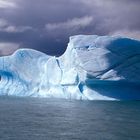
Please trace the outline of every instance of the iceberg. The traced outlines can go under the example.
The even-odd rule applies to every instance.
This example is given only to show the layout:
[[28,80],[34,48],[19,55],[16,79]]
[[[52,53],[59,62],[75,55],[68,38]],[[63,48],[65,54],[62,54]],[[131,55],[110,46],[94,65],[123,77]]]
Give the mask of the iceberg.
[[70,99],[85,100],[140,100],[140,41],[133,39],[124,37],[110,36],[84,35],[77,35],[71,37],[67,48],[65,52],[62,56],[58,57],[54,56],[50,56],[38,51],[30,49],[20,49],[10,56],[0,57],[0,95],[28,96],[37,97],[49,97]]

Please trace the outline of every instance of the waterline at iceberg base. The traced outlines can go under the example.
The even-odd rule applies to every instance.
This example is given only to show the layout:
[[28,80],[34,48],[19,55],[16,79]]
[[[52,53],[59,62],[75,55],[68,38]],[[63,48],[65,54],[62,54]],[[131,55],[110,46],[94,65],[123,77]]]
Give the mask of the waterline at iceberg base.
[[77,35],[71,37],[66,51],[62,56],[58,57],[53,56],[49,56],[41,52],[35,50],[29,49],[20,49],[10,56],[0,57],[0,95],[28,96],[37,97],[50,97],[71,99],[96,100],[140,100],[140,41],[128,38],[122,37],[103,36],[89,35]]

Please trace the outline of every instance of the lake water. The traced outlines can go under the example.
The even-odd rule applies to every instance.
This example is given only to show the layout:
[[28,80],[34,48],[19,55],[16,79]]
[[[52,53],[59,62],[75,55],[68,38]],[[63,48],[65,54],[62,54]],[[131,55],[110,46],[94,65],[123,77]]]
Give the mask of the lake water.
[[3,97],[0,97],[0,140],[140,140],[140,101],[120,101],[122,102],[116,101],[76,101],[53,99],[29,98],[4,97]]

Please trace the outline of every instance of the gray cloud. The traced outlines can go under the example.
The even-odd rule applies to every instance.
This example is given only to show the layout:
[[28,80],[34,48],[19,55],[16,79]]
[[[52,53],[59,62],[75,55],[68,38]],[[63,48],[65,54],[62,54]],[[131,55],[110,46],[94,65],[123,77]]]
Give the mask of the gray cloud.
[[77,1],[73,0],[69,1],[63,0],[40,0],[38,3],[33,0],[27,0],[29,1],[21,0],[0,0],[0,42],[10,42],[20,44],[19,48],[20,47],[28,47],[32,48],[51,54],[55,54],[59,55],[59,54],[63,53],[67,45],[68,39],[69,36],[77,34],[87,34],[110,35],[123,35],[131,37],[140,39],[140,22],[139,18],[140,12],[139,8],[140,2],[139,0],[116,0],[118,1],[112,0],[81,0]]
[[4,0],[0,0],[0,8],[15,8],[16,7],[16,3],[12,2],[13,1]]
[[93,19],[93,17],[91,16],[84,16],[86,17],[76,18],[70,19],[65,22],[56,23],[52,23],[51,25],[51,23],[47,23],[46,25],[46,29],[49,30],[53,30],[51,31],[56,30],[63,30],[61,29],[65,30],[64,29],[70,30],[74,28],[74,29],[78,29],[86,27],[90,25]]
[[131,30],[119,30],[115,32],[112,32],[108,35],[119,36],[125,36],[131,38],[138,39],[136,38],[140,39],[140,31],[134,30],[135,31]]
[[0,45],[0,55],[7,55],[11,54],[19,48],[19,44],[14,43],[10,43],[9,41],[9,43],[5,42],[1,42]]
[[0,31],[4,32],[13,33],[24,32],[30,30],[32,30],[32,27],[28,26],[18,26],[10,25],[6,20],[2,19],[0,19]]

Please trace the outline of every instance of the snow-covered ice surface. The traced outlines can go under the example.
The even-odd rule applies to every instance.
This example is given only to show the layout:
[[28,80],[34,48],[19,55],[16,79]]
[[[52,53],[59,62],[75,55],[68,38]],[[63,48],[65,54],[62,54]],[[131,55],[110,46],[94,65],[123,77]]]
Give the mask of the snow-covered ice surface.
[[140,100],[140,41],[128,38],[122,37],[101,36],[91,35],[78,35],[70,37],[70,40],[67,49],[63,55],[59,57],[49,56],[43,53],[30,49],[23,49],[17,50],[14,54],[10,56],[0,57],[0,95],[32,96],[35,97],[50,97],[72,99],[104,100]]

